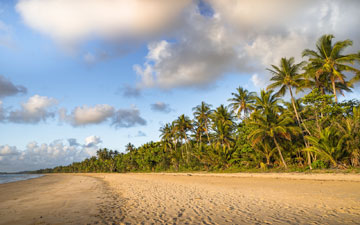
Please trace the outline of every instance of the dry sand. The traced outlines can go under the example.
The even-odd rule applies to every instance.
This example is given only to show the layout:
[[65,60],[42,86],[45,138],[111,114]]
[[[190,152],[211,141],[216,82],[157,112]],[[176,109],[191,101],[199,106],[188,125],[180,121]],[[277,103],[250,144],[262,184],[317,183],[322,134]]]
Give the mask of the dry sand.
[[150,174],[81,174],[77,175],[50,175],[42,178],[0,185],[0,224],[124,224],[264,224],[360,224],[360,175],[333,174],[218,174]]
[[[114,201],[113,197],[108,195],[107,186],[99,179],[87,176],[59,175],[48,175],[43,177],[22,181],[4,184],[0,184],[0,224],[70,224],[105,224],[104,214],[102,210],[108,208]],[[114,218],[113,219],[119,220],[122,218]]]

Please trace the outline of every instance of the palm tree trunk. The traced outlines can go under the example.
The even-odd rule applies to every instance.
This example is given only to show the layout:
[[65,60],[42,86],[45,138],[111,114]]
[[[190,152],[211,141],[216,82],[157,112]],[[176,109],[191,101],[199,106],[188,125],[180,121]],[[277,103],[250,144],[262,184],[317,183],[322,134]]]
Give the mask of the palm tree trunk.
[[206,133],[209,145],[211,145],[211,141],[208,133],[207,118],[205,122]]
[[338,101],[337,96],[335,83],[335,79],[333,78],[331,78],[332,85],[335,101],[336,104]]
[[185,136],[184,134],[185,139],[185,143],[186,153],[186,161],[188,165],[189,162],[189,151],[188,147],[187,143],[188,145],[188,140],[186,132],[184,132]]
[[[288,86],[290,92],[292,104],[298,122],[298,126],[299,126],[301,130],[301,134],[303,138],[306,148],[308,147],[308,144],[303,133],[303,129],[302,128],[301,123],[297,109],[295,104],[295,100],[293,96],[292,90],[290,86]],[[310,170],[312,170],[310,154],[311,153],[307,152],[308,165],[309,165]],[[305,124],[303,124],[307,132],[311,135]]]
[[273,139],[277,148],[279,155],[286,170],[288,168],[286,163],[282,155],[282,153],[279,145],[275,137],[274,135]]

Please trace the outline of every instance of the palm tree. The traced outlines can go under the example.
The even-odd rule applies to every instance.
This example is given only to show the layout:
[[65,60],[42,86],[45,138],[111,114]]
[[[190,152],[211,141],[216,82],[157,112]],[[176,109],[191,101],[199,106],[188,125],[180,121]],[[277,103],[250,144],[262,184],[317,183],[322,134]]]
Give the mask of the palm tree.
[[234,141],[232,137],[234,128],[234,123],[233,121],[234,117],[231,111],[229,111],[227,107],[223,105],[220,105],[213,113],[211,116],[213,121],[212,128],[214,132],[214,143],[215,149],[221,151],[218,151],[218,155],[222,161],[223,162],[228,166],[228,163],[226,163],[230,160],[231,154],[235,151],[232,151],[231,146]]
[[273,154],[275,153],[276,149],[271,146],[271,140],[264,140],[263,142],[259,142],[255,144],[252,145],[255,151],[259,153],[265,157],[266,159],[266,165],[269,166],[270,164],[270,160]]
[[187,162],[189,159],[189,152],[188,145],[189,141],[188,139],[187,132],[191,130],[193,127],[192,122],[188,117],[183,114],[181,116],[180,115],[176,121],[175,119],[175,129],[179,132],[179,136],[184,139],[185,139],[185,145],[187,153]]
[[[199,127],[201,127],[201,130],[205,132],[207,136],[208,142],[210,145],[211,143],[211,141],[209,135],[209,128],[208,130],[210,119],[210,115],[212,114],[213,110],[211,110],[212,105],[208,104],[204,102],[201,102],[201,104],[197,106],[192,109],[194,112],[194,116],[195,118],[198,122]],[[200,137],[201,139],[201,136]]]
[[[274,95],[279,96],[284,96],[287,90],[289,91],[291,97],[291,101],[294,112],[299,126],[302,131],[300,116],[297,109],[295,99],[293,94],[292,87],[296,89],[300,87],[303,82],[303,75],[299,73],[301,69],[305,62],[302,62],[295,65],[295,61],[293,57],[288,59],[283,57],[280,62],[280,67],[272,65],[272,69],[266,69],[274,75],[270,80],[274,82],[266,88],[272,90],[276,88],[279,88],[278,92]],[[307,156],[310,169],[312,169],[311,162],[310,153],[308,152]],[[302,124],[310,136],[311,132],[307,128],[305,124]],[[303,135],[305,145],[308,146],[308,145]]]
[[[351,46],[353,42],[350,40],[339,41],[334,44],[331,42],[334,36],[330,34],[331,35],[323,35],[318,41],[316,45],[317,51],[307,49],[303,51],[303,57],[305,56],[309,57],[309,61],[308,70],[316,77],[319,82],[320,77],[324,77],[324,75],[330,79],[333,93],[335,98],[335,102],[337,102],[337,92],[336,81],[340,81],[342,84],[346,84],[351,85],[351,83],[347,83],[345,74],[343,73],[344,71],[351,72],[358,74],[360,73],[360,70],[353,67],[348,64],[354,64],[355,60],[359,59],[359,54],[342,54],[347,47]],[[321,88],[322,92],[325,91]]]
[[254,97],[256,93],[254,92],[249,92],[248,90],[241,88],[243,87],[238,87],[236,93],[231,93],[234,97],[227,100],[233,102],[228,106],[232,107],[232,108],[238,117],[239,118],[240,118],[242,111],[244,114],[244,116],[246,116],[252,108],[252,103],[254,103]]
[[161,131],[160,137],[164,144],[164,149],[166,153],[167,151],[167,147],[170,147],[170,152],[171,150],[171,146],[173,139],[173,135],[172,128],[170,123],[168,123],[163,126],[163,127],[160,128],[160,133]]
[[135,150],[135,146],[131,143],[130,142],[125,146],[125,150],[128,152],[133,152]]
[[292,134],[298,134],[300,129],[296,126],[293,126],[294,121],[286,114],[277,115],[277,114],[266,113],[264,114],[258,112],[254,114],[254,119],[249,123],[255,128],[247,137],[251,139],[253,144],[257,144],[261,142],[265,142],[267,139],[271,139],[275,145],[278,151],[279,156],[286,170],[287,169],[287,165],[283,157],[279,141],[283,139],[290,141]]
[[300,125],[300,121],[299,114],[295,105],[295,99],[293,93],[292,88],[298,88],[301,84],[303,80],[302,78],[302,74],[299,74],[299,72],[304,63],[304,62],[299,63],[294,65],[294,58],[292,57],[288,59],[286,58],[282,58],[280,63],[280,67],[273,65],[272,66],[273,69],[266,69],[273,74],[271,81],[275,81],[267,87],[267,90],[272,90],[276,88],[279,88],[278,92],[274,94],[277,96],[284,96],[287,90],[289,91],[291,98],[292,105],[299,125]]
[[331,126],[324,129],[319,133],[319,137],[310,136],[306,136],[306,138],[312,146],[305,148],[305,151],[309,151],[317,153],[325,158],[329,160],[334,167],[337,167],[339,159],[343,157],[344,151],[342,151],[342,147],[343,143],[339,138],[339,134],[338,130],[334,127]]
[[341,135],[340,141],[343,142],[343,146],[344,150],[346,150],[350,156],[350,162],[353,167],[359,166],[360,152],[360,107],[354,107],[353,110],[352,116],[350,116],[337,123],[337,127],[340,131]]
[[282,108],[278,103],[282,102],[281,101],[274,93],[273,95],[273,90],[266,91],[261,89],[260,96],[255,96],[254,98],[255,102],[254,105],[255,111],[260,111],[264,113],[277,113],[281,111],[283,109]]

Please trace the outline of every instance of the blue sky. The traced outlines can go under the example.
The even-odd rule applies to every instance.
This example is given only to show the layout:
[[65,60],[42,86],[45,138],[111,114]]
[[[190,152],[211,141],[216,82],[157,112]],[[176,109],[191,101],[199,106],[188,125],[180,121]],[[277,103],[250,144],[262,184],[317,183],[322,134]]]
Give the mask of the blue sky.
[[[349,38],[355,41],[353,50],[359,50],[360,31],[354,31],[360,20],[358,13],[359,5],[358,1],[348,1],[348,5],[341,5],[339,1],[313,1],[289,2],[284,0],[268,1],[227,0],[223,1],[212,0],[202,1],[181,0],[173,2],[134,0],[135,5],[123,0],[108,2],[97,0],[30,0],[15,1],[5,0],[0,2],[0,87],[6,88],[0,91],[0,128],[0,171],[13,171],[44,168],[77,161],[94,154],[100,146],[123,151],[128,141],[138,146],[148,141],[159,139],[159,126],[171,121],[181,114],[192,115],[191,109],[202,101],[209,103],[216,107],[221,104],[227,104],[226,100],[237,87],[241,86],[256,92],[268,84],[269,75],[264,68],[278,62],[280,58],[294,56],[299,62],[301,50],[314,47],[316,39],[325,33],[334,33],[337,39]],[[346,98],[359,98],[358,86],[353,93]],[[71,144],[67,139],[76,139],[76,144]]]

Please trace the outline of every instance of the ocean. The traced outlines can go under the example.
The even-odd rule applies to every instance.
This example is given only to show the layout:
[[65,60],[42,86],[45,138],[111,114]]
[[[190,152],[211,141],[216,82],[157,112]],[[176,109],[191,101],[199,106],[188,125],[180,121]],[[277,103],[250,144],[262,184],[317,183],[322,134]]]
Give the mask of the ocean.
[[45,175],[35,174],[0,174],[0,184],[5,183],[14,182],[18,181],[31,179],[33,178],[37,178]]

